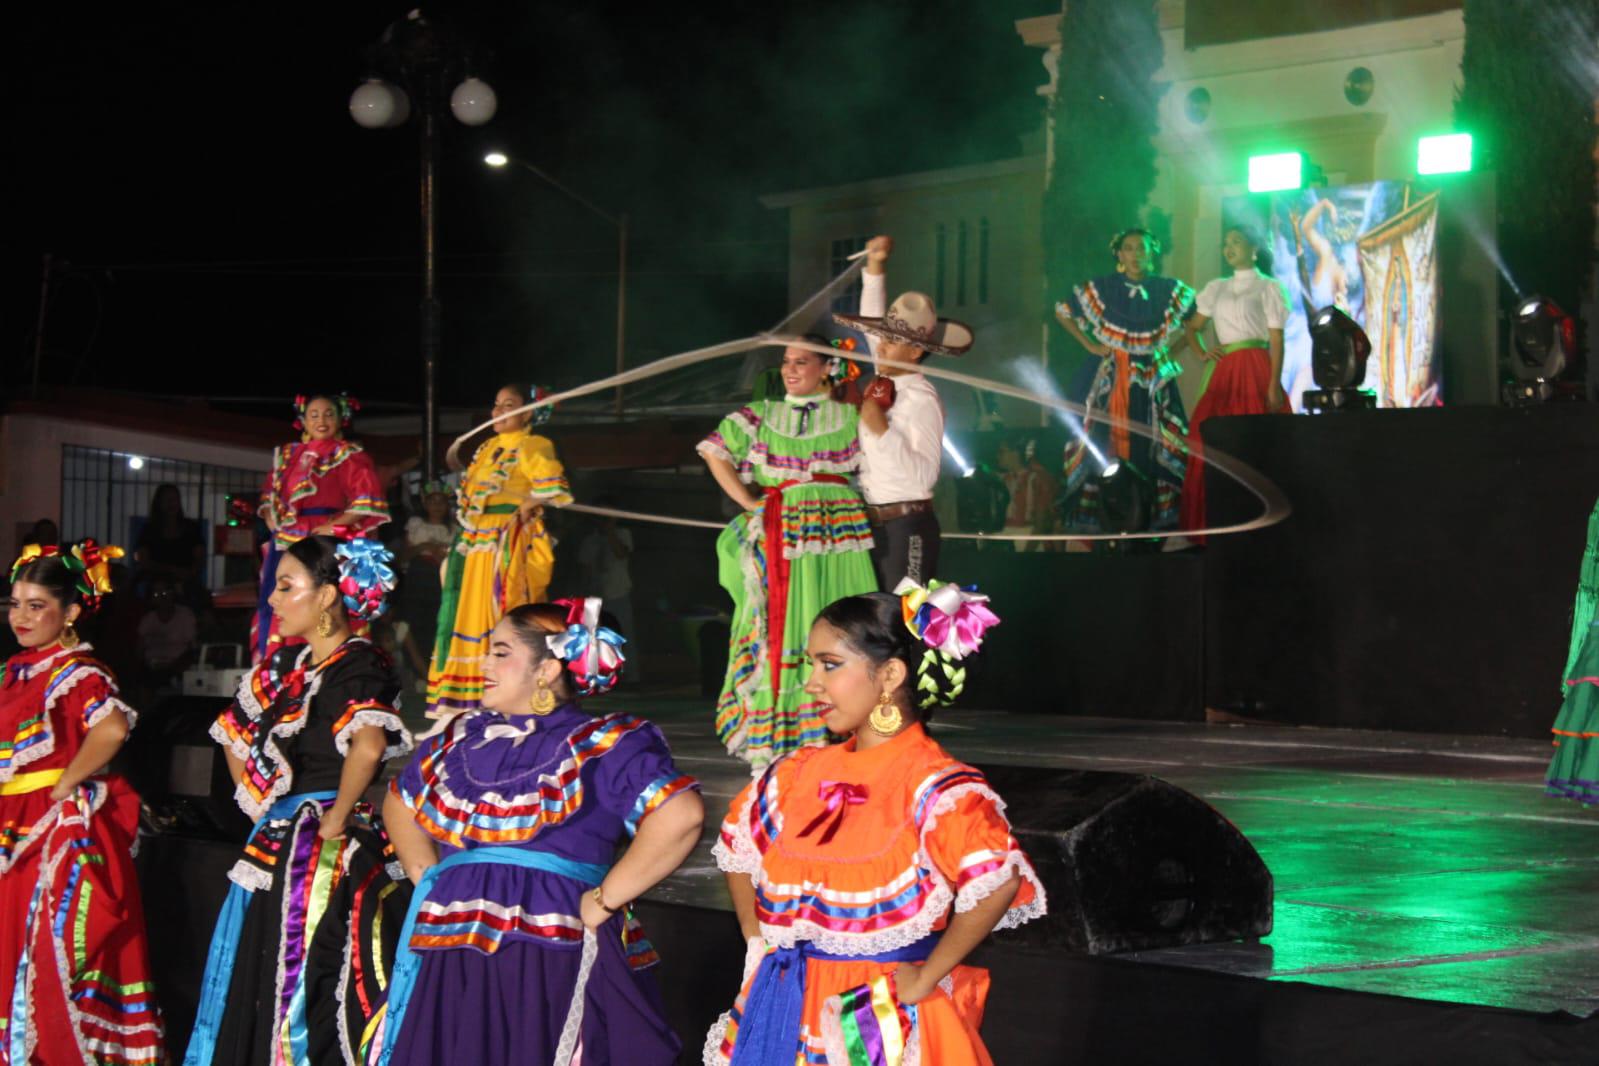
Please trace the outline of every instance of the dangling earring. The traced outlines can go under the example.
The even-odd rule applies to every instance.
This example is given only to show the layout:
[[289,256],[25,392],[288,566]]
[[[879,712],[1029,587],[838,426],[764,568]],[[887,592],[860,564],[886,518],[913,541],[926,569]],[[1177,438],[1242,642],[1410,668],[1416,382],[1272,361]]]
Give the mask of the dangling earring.
[[79,646],[81,639],[72,622],[65,622],[58,641],[61,647],[66,650],[71,650]]
[[322,638],[328,638],[333,634],[334,630],[333,620],[329,612],[324,608],[319,616],[316,626],[316,634]]
[[530,712],[537,716],[547,715],[553,711],[556,705],[556,697],[552,690],[540,680],[530,701]]
[[885,691],[881,695],[868,718],[868,725],[872,731],[884,736],[890,736],[900,731],[904,724],[904,719],[902,713],[890,694]]
[[1116,265],[1116,272],[1125,274],[1126,270],[1125,265],[1118,261]]

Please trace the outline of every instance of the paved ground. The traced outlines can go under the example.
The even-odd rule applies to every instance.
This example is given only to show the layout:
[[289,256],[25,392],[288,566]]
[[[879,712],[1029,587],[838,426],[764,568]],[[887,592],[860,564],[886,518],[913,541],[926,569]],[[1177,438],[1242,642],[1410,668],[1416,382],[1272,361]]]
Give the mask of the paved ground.
[[[1275,874],[1275,932],[1261,944],[1205,946],[1137,953],[1128,958],[1371,992],[1536,1011],[1565,1010],[1585,1017],[1599,1010],[1599,813],[1544,797],[1540,788],[1548,744],[1520,740],[1249,726],[1214,726],[952,710],[942,714],[934,735],[958,757],[974,761],[1153,773],[1207,800],[1243,830]],[[706,701],[618,695],[595,703],[645,714],[662,725],[684,770],[700,776],[714,824],[745,779],[741,764],[723,754],[711,733]],[[684,867],[652,894],[662,900],[728,908],[726,893],[709,854],[711,824],[706,839]]]

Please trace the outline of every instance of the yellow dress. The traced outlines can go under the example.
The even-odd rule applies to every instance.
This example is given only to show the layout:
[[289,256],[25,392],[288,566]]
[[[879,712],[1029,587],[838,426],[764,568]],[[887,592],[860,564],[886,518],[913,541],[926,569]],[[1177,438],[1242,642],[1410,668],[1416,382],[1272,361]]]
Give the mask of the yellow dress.
[[521,429],[497,435],[480,446],[464,475],[457,497],[458,532],[449,554],[428,681],[428,715],[437,718],[480,706],[483,683],[482,663],[488,634],[504,613],[520,605],[543,601],[553,572],[554,550],[541,517],[525,523],[518,521],[517,508],[528,500],[560,507],[572,502],[563,468],[549,439]]

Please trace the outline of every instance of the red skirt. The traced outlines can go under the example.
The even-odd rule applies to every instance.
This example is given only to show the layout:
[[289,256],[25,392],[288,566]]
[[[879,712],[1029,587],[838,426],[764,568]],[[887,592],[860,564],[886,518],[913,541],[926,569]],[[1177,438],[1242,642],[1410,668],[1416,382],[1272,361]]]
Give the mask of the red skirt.
[[1190,419],[1189,455],[1181,506],[1181,528],[1187,531],[1206,527],[1206,514],[1202,430],[1203,423],[1211,417],[1219,416],[1292,413],[1286,402],[1278,409],[1268,408],[1267,394],[1271,384],[1270,353],[1264,348],[1241,348],[1226,354],[1214,365],[1208,381]]
[[[59,805],[49,802],[47,789],[0,798],[0,821],[19,834],[20,849],[12,853],[10,840],[3,840],[10,864],[0,876],[0,1063],[23,1066],[9,1058],[10,1045],[21,1041],[28,1064],[154,1064],[163,1060],[162,1035],[148,961],[142,906],[131,853],[139,811],[139,798],[122,778],[97,778]],[[17,977],[27,985],[24,998],[12,1008]]]

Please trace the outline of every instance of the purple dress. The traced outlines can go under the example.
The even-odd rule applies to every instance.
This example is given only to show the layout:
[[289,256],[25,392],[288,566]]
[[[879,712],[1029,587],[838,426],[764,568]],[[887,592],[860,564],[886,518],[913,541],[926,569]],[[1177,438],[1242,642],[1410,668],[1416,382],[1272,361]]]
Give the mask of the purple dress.
[[[580,900],[598,878],[571,876],[571,870],[608,868],[624,835],[631,836],[644,818],[673,797],[699,784],[677,770],[661,733],[647,721],[625,715],[591,718],[569,703],[546,716],[507,716],[485,710],[464,713],[421,748],[391,789],[439,845],[441,865],[416,906],[410,948],[420,960],[397,1033],[384,1033],[392,1066],[455,1063],[493,1064],[554,1063],[575,1053],[583,1063],[672,1064],[681,1045],[667,1023],[650,968],[658,959],[630,913],[617,914],[585,945]],[[457,852],[491,848],[539,853],[540,862],[566,870],[531,868],[504,861],[463,863]]]

